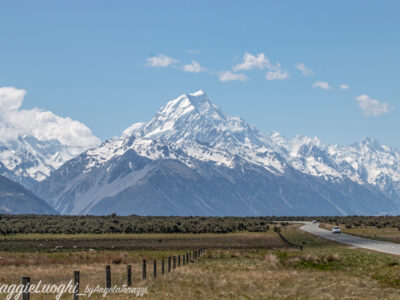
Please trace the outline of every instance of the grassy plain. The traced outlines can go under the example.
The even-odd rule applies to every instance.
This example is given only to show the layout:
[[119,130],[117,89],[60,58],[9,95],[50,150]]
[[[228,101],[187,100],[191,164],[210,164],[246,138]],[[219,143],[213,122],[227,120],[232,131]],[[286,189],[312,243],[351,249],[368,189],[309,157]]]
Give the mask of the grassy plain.
[[[111,264],[113,284],[121,285],[126,282],[126,264],[133,265],[134,286],[148,286],[148,293],[141,299],[349,299],[399,299],[400,291],[400,258],[393,256],[353,248],[327,241],[301,231],[294,224],[281,229],[282,234],[290,241],[304,245],[304,251],[288,249],[273,230],[263,233],[199,234],[130,235],[102,236],[66,236],[16,236],[0,243],[13,241],[19,243],[17,248],[0,251],[0,283],[19,283],[22,276],[30,276],[32,282],[65,283],[72,279],[73,270],[81,270],[81,287],[88,285],[105,285],[105,264]],[[197,262],[177,268],[172,272],[156,279],[152,279],[152,261],[184,253],[196,247],[206,247],[206,252]],[[41,243],[52,240],[66,247],[51,252],[47,247],[33,248],[30,252],[22,243]],[[140,280],[141,269],[140,264],[145,257],[149,261],[148,270],[149,279],[145,281]],[[80,246],[75,249],[71,241],[86,242],[94,241],[98,244],[93,251]],[[132,295],[109,295],[106,299],[133,299]],[[32,299],[50,299],[49,296],[33,295]],[[101,295],[95,295],[88,299],[104,299]],[[114,248],[108,250],[110,240]],[[62,299],[70,299],[72,295],[67,295]],[[160,263],[157,271],[160,275]]]

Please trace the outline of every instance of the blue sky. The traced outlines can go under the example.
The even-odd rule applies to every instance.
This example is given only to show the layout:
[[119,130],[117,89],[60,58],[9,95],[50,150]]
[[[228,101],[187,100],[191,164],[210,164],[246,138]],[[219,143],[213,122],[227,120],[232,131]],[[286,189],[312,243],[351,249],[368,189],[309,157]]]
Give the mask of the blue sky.
[[[149,120],[163,103],[185,93],[201,89],[227,113],[241,117],[264,132],[279,131],[289,138],[299,134],[318,137],[325,143],[348,144],[368,136],[375,137],[381,142],[400,148],[399,116],[400,22],[398,16],[400,2],[396,1],[345,1],[104,1],[0,1],[0,87],[10,86],[27,91],[21,109],[38,108],[85,123],[101,140],[118,135],[132,123]],[[301,63],[313,71],[305,77],[295,66]],[[349,89],[341,89],[339,85],[347,85]],[[200,64],[185,67],[194,61]]]

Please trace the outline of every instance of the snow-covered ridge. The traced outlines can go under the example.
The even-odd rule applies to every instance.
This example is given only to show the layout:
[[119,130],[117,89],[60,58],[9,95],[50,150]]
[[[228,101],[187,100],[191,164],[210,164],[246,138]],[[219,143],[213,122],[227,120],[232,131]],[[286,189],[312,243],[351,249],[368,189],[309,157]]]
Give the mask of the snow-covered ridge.
[[233,117],[226,114],[216,105],[212,103],[202,90],[191,94],[184,94],[173,100],[166,103],[154,116],[148,123],[135,123],[123,132],[121,138],[108,141],[99,148],[89,151],[88,155],[93,156],[92,163],[88,168],[104,163],[113,157],[124,154],[128,149],[133,149],[140,155],[154,160],[167,158],[179,160],[190,167],[195,167],[195,161],[213,162],[217,165],[224,165],[228,167],[235,167],[235,156],[252,164],[260,166],[277,175],[283,174],[287,168],[293,168],[304,173],[332,181],[342,181],[348,179],[359,184],[368,184],[378,187],[381,191],[394,190],[400,194],[400,152],[371,138],[367,138],[360,142],[348,146],[330,145],[325,144],[316,137],[297,136],[291,139],[287,139],[278,132],[273,132],[269,135],[265,135],[239,117]]
[[194,167],[194,160],[213,162],[217,165],[222,165],[233,167],[236,156],[265,168],[274,173],[279,174],[283,172],[285,164],[276,153],[275,146],[268,137],[262,134],[255,128],[239,117],[233,117],[226,114],[216,105],[212,103],[202,90],[191,94],[185,94],[169,102],[160,109],[148,123],[136,123],[124,130],[120,138],[109,140],[102,144],[99,148],[88,151],[87,154],[91,157],[93,162],[88,168],[95,166],[96,162],[101,164],[118,155],[123,155],[129,148],[134,150],[140,155],[152,159],[158,159],[167,158],[180,160],[190,167]]
[[40,141],[34,137],[30,136],[20,136],[15,140],[0,142],[0,163],[5,167],[2,171],[4,175],[15,181],[19,182],[28,187],[34,184],[35,181],[41,181],[48,177],[52,171],[60,167],[65,162],[82,152],[85,149],[80,149],[76,147],[71,147],[63,145],[57,140]]
[[[148,123],[139,123],[133,125],[124,131],[123,138],[130,136],[142,139],[161,140],[168,144],[182,149],[187,156],[206,161],[213,161],[217,164],[233,165],[233,157],[237,155],[250,162],[264,167],[275,174],[280,174],[289,166],[304,173],[330,180],[341,180],[347,178],[360,184],[371,184],[384,191],[389,183],[397,187],[400,193],[400,152],[371,138],[367,138],[360,142],[347,146],[329,145],[325,144],[316,137],[297,136],[291,139],[287,139],[277,132],[273,132],[269,135],[265,135],[239,117],[233,117],[226,114],[216,105],[212,103],[202,90],[191,94],[184,94],[163,106]],[[207,144],[207,152],[203,149]]]
[[327,145],[323,143],[317,138],[312,138],[301,136],[297,136],[292,139],[286,139],[277,133],[274,133],[269,136],[285,150],[282,154],[286,153],[285,157],[293,167],[305,173],[316,176],[340,179],[347,178],[360,184],[370,184],[378,187],[382,191],[386,190],[388,184],[393,184],[393,188],[400,192],[400,152],[396,149],[386,145],[382,145],[375,139],[366,137],[361,142],[343,146],[337,145]]

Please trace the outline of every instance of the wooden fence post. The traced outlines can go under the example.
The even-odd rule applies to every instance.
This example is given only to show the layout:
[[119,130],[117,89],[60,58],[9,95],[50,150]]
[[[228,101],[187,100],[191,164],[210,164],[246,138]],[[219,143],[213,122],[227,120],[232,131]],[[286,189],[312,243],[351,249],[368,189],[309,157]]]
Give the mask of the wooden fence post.
[[131,265],[127,265],[127,285],[128,287],[132,286],[132,267]]
[[146,260],[143,260],[142,271],[142,280],[146,280]]
[[182,255],[182,264],[185,265],[185,255]]
[[22,293],[22,300],[29,300],[30,298],[30,290],[29,292],[30,286],[30,277],[22,277],[23,292]]
[[79,292],[80,276],[80,272],[78,271],[74,271],[74,300],[79,300]]
[[177,268],[176,267],[176,256],[173,256],[173,269]]
[[168,257],[168,273],[171,272],[171,257]]
[[106,268],[106,288],[110,289],[111,287],[111,269],[109,265],[107,265]]
[[186,262],[188,265],[189,261],[189,253],[186,253]]
[[162,259],[161,262],[161,272],[163,276],[165,272],[164,267],[164,259]]
[[182,256],[178,255],[178,267],[180,267],[181,263],[181,257]]
[[158,261],[154,260],[153,271],[153,278],[155,279],[157,276],[157,262]]

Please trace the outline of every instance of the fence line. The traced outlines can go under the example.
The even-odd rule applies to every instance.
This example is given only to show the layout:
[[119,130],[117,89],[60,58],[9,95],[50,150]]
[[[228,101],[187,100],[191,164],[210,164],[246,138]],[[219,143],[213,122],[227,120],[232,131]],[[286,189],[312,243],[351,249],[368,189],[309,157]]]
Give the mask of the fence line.
[[[205,250],[204,248],[201,248],[192,252],[185,253],[182,257],[182,265],[181,262],[181,255],[178,255],[178,264],[176,264],[176,256],[173,256],[173,270],[191,262],[195,262],[203,254]],[[30,300],[30,294],[29,290],[30,282],[30,277],[22,277],[22,284],[24,288],[21,298],[24,300]],[[74,271],[74,275],[73,273],[75,287],[73,295],[73,300],[79,300],[80,271]],[[111,266],[107,265],[105,269],[106,281],[106,288],[111,289],[112,285],[111,276]],[[132,286],[132,265],[127,265],[127,286]],[[142,262],[142,280],[147,280],[147,262],[145,258]],[[157,261],[155,258],[153,261],[153,279],[157,279]],[[161,276],[165,274],[164,271],[164,259],[161,259]],[[168,256],[168,273],[171,272],[171,256]],[[191,255],[193,252],[193,256]]]
[[280,229],[281,228],[275,227],[274,230],[285,243],[290,247],[295,249],[299,249],[301,252],[303,249],[303,245],[296,244],[289,241],[281,234]]

